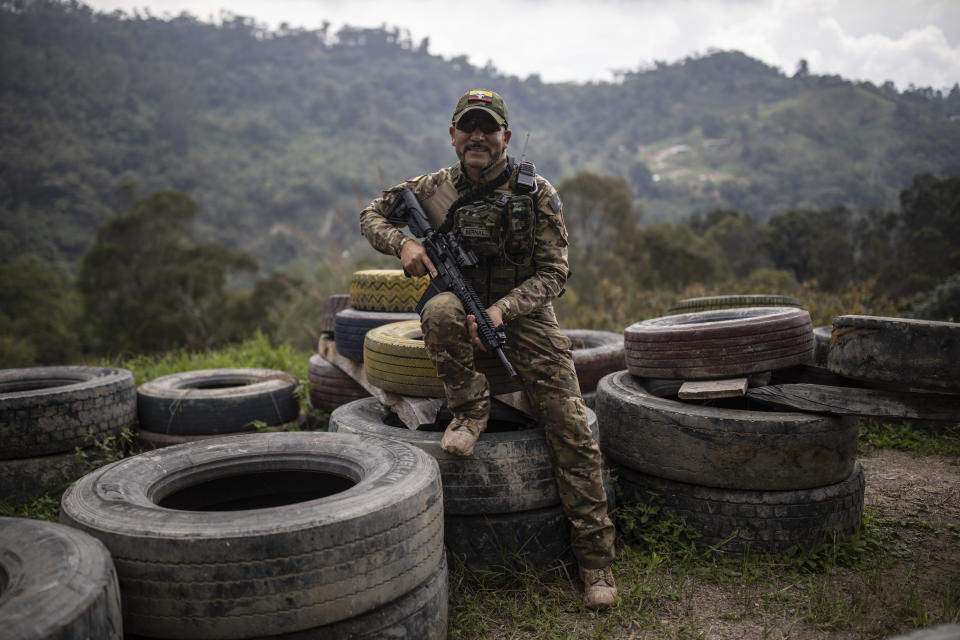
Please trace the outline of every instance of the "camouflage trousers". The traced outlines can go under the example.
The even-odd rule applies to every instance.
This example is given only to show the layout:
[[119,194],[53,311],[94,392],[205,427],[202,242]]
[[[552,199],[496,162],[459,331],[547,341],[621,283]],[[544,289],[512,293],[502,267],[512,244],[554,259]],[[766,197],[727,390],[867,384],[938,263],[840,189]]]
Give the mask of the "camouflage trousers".
[[[614,527],[607,511],[606,495],[602,482],[602,460],[598,444],[590,429],[570,351],[571,341],[559,331],[551,306],[540,312],[512,320],[506,325],[507,341],[504,350],[521,379],[526,397],[536,419],[544,428],[564,512],[572,525],[571,547],[581,567],[591,569],[606,567],[614,559]],[[449,408],[455,415],[478,418],[488,415],[490,407],[490,388],[485,376],[475,370],[473,349],[466,326],[466,315],[461,302],[452,292],[435,295],[426,305],[421,314],[421,326],[426,350],[443,382]]]

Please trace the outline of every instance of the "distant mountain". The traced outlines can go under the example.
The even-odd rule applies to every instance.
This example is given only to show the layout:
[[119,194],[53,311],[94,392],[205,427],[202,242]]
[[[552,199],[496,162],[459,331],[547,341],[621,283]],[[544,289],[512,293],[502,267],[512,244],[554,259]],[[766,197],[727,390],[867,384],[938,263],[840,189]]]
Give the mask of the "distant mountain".
[[806,73],[802,64],[793,77],[732,50],[624,73],[617,83],[546,84],[536,76],[521,79],[429,53],[429,41],[414,42],[399,28],[266,31],[243,16],[215,26],[185,15],[171,20],[98,13],[78,2],[0,0],[0,263],[30,255],[74,265],[88,247],[99,223],[128,206],[132,194],[173,187],[191,195],[202,207],[199,233],[204,239],[251,251],[268,267],[313,260],[358,243],[356,212],[384,186],[454,161],[446,130],[455,99],[468,88],[493,88],[507,97],[518,156],[529,132],[527,154],[554,184],[584,169],[628,179],[649,220],[684,219],[692,213],[731,208],[761,219],[792,209],[825,209],[841,204],[853,209],[897,208],[897,195],[916,174],[960,175],[960,87],[946,95],[927,89],[898,90]]

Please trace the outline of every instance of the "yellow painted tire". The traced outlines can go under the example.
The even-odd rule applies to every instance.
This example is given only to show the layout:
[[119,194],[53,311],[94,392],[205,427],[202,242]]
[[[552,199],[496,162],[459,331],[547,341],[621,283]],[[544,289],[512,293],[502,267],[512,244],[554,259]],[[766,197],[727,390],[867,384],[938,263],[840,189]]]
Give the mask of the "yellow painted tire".
[[402,270],[362,270],[354,273],[351,278],[350,289],[350,306],[355,309],[365,311],[413,312],[419,300],[428,286],[430,280],[428,276],[412,278],[404,275]]
[[[364,368],[368,381],[379,388],[402,395],[420,397],[444,397],[442,384],[425,349],[419,319],[381,325],[368,331],[364,341]],[[476,352],[476,368],[486,375],[493,395],[512,392],[522,388],[519,382],[510,382],[499,360],[493,353]]]

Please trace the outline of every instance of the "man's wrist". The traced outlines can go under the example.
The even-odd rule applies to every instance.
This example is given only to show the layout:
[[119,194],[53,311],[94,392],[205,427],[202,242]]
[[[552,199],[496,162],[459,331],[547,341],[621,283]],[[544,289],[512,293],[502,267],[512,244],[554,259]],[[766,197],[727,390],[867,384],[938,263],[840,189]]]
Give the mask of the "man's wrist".
[[396,247],[396,256],[399,258],[401,255],[402,249],[404,245],[407,241],[412,240],[410,237],[404,235],[399,242]]
[[497,308],[501,311],[501,316],[504,323],[509,319],[509,303],[503,300],[499,300],[492,305]]

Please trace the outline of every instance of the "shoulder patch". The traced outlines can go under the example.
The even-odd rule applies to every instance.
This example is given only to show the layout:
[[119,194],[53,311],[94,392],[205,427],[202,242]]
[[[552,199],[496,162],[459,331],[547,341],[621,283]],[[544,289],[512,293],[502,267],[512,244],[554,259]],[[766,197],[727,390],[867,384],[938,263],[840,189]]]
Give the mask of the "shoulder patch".
[[415,183],[422,179],[424,177],[422,174],[415,177],[411,178],[410,178],[406,181],[409,183]]
[[562,202],[558,193],[554,193],[550,198],[548,202],[549,206],[555,213],[559,214],[562,209]]

